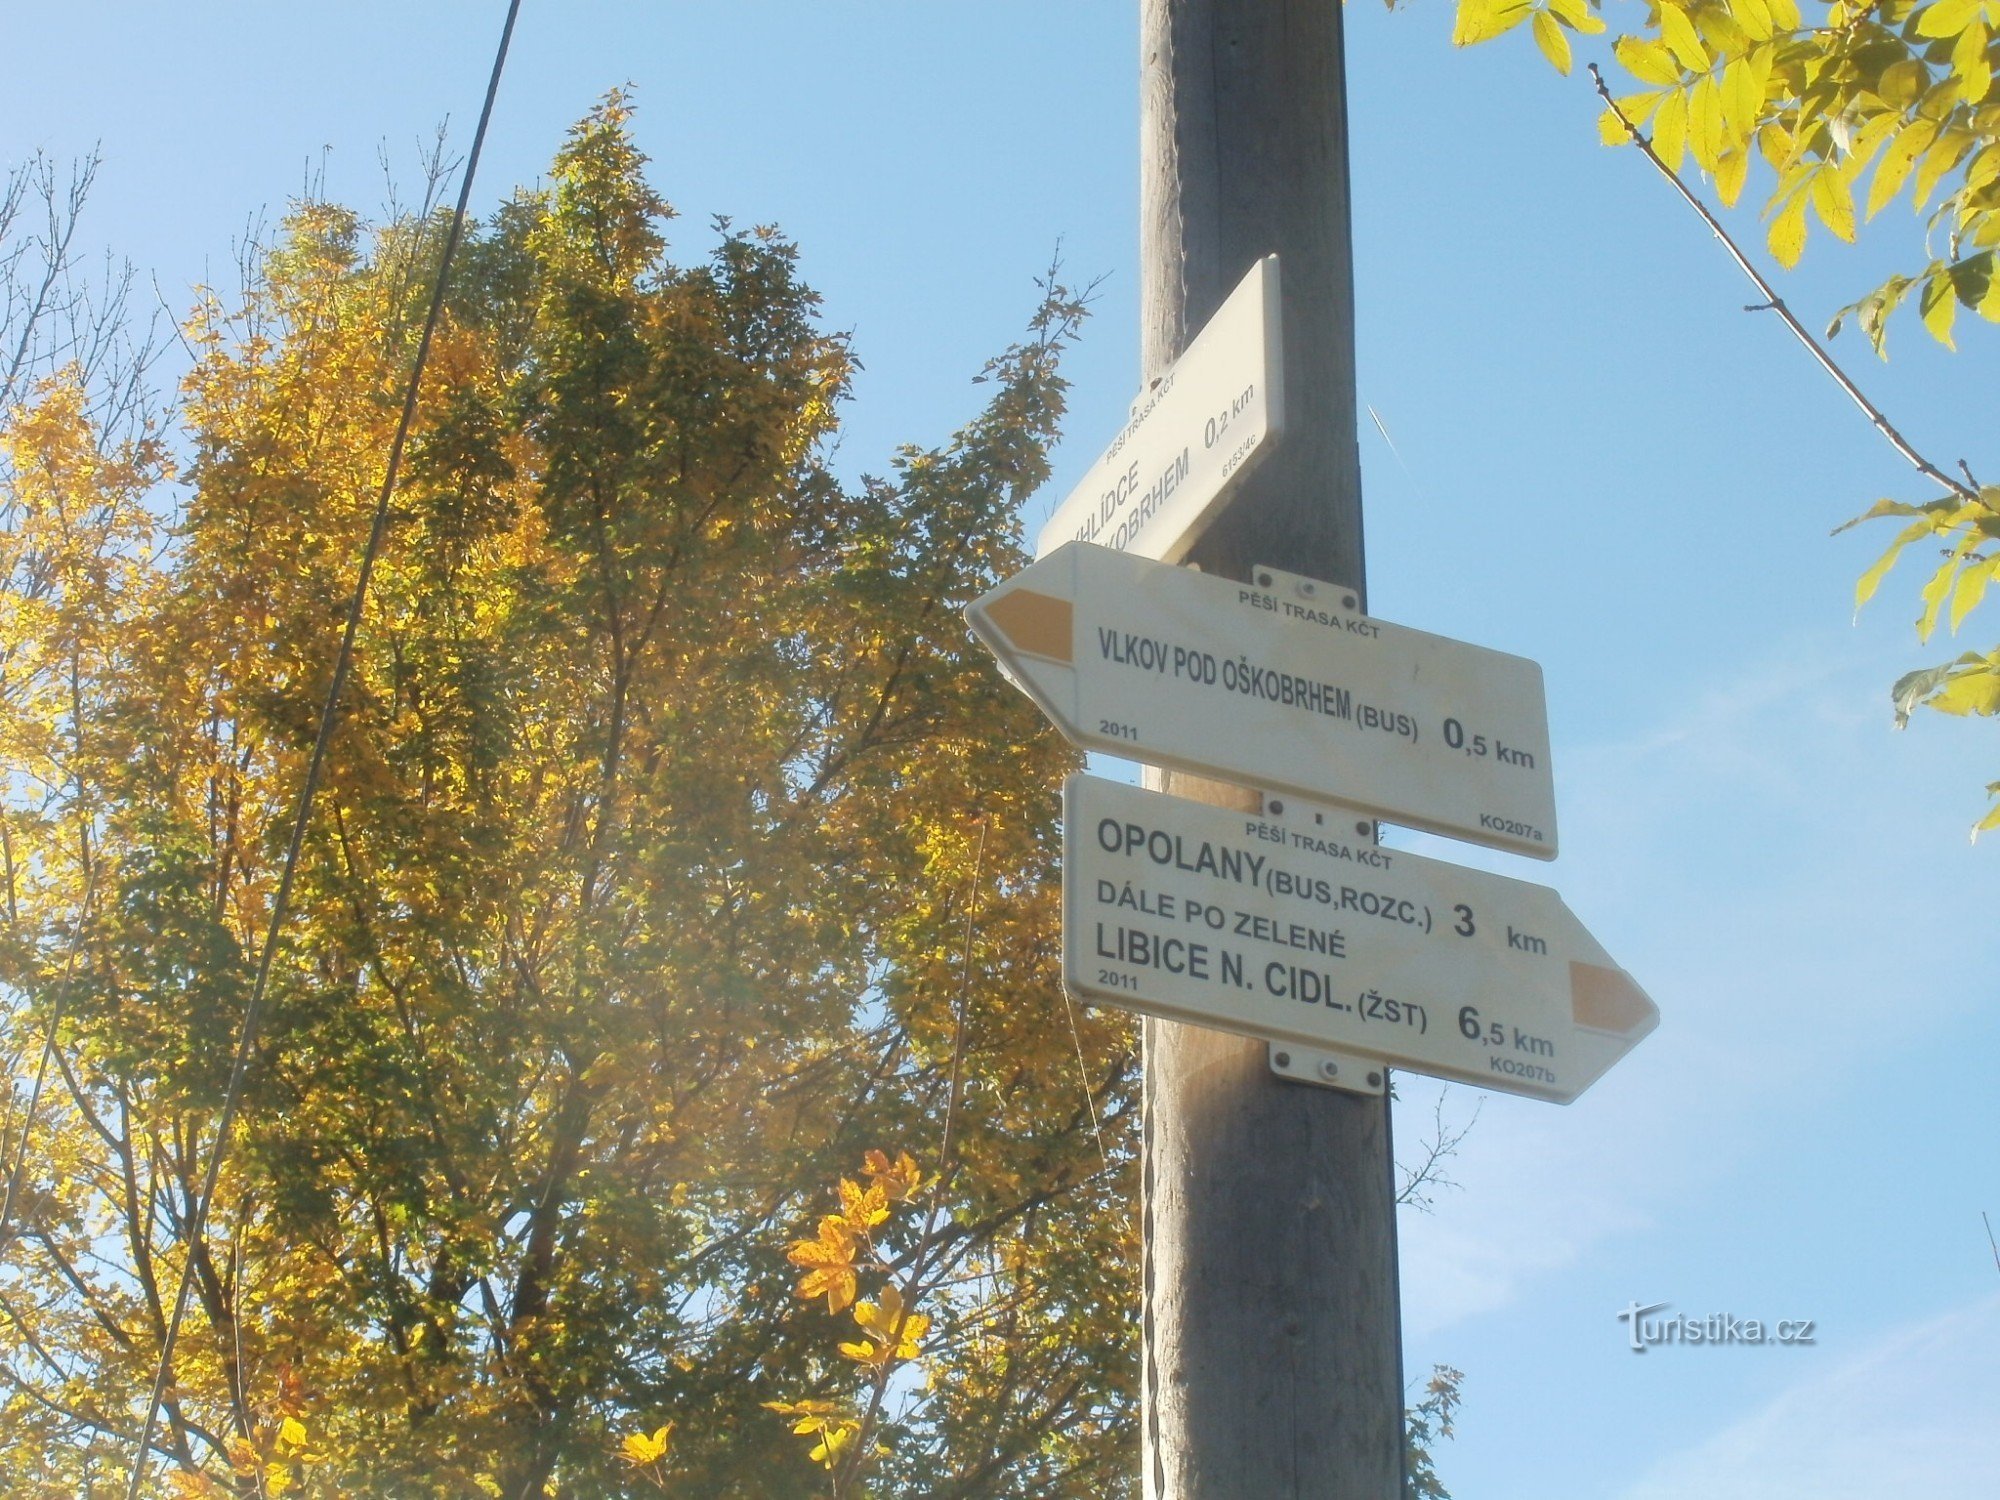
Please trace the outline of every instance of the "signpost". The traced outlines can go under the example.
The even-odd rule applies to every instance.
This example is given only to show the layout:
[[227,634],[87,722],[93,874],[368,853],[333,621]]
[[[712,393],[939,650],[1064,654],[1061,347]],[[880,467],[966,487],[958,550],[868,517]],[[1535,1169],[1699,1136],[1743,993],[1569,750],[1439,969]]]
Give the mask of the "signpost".
[[1076,539],[1167,562],[1182,556],[1212,518],[1227,488],[1260,456],[1283,425],[1282,350],[1280,341],[1278,256],[1270,254],[1255,264],[1178,360],[1133,405],[1131,418],[1085,477],[1057,508],[1038,536],[1038,557]]
[[1528,660],[1373,619],[1353,608],[1351,593],[1265,569],[1246,584],[1071,542],[970,605],[967,619],[1020,685],[1075,745],[1258,788],[1342,803],[1392,821],[1545,859],[1558,852],[1542,672]]
[[1066,987],[1087,1001],[1309,1047],[1329,1048],[1488,1088],[1564,1103],[1571,1102],[1657,1025],[1658,1010],[1550,888],[1378,847],[1353,836],[1354,820],[1249,815],[1078,774],[1065,783],[1063,972]]

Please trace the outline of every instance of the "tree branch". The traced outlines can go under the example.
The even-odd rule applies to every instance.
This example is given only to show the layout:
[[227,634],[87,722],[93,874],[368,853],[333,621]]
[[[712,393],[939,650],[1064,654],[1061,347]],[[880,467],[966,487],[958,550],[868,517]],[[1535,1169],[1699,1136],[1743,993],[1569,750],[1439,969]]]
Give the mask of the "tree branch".
[[1707,206],[1690,190],[1613,98],[1596,63],[1587,65],[1597,93],[1644,156],[1708,227],[1765,300],[1745,310],[1774,312],[1821,367],[1891,445],[1917,471],[1949,493],[1965,501],[1986,504],[1977,487],[1958,480],[1918,452],[1803,325]]

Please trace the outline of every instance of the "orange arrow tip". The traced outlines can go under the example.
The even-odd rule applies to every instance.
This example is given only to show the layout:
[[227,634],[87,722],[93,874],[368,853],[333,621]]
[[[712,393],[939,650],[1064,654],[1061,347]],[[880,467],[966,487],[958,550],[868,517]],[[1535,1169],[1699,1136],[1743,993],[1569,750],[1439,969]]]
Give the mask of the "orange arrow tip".
[[1624,970],[1573,961],[1571,967],[1573,1019],[1584,1028],[1635,1038],[1651,1031],[1658,1024],[1659,1010]]
[[1017,651],[1068,665],[1073,662],[1073,605],[1069,600],[1021,587],[1006,591],[984,609],[989,620]]

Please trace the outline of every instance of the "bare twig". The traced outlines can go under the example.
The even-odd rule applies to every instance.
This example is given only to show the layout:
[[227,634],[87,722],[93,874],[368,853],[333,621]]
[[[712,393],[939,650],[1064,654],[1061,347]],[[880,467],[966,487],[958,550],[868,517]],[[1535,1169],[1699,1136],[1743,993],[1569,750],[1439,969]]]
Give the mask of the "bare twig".
[[1476,1103],[1471,1116],[1463,1125],[1454,1128],[1446,1123],[1443,1106],[1445,1095],[1441,1092],[1434,1102],[1433,1128],[1421,1147],[1422,1159],[1413,1166],[1397,1165],[1403,1180],[1396,1193],[1396,1203],[1427,1212],[1432,1205],[1434,1190],[1459,1187],[1458,1183],[1447,1174],[1446,1163],[1455,1156],[1477,1121],[1482,1105]]
[[1690,190],[1613,98],[1596,63],[1587,65],[1596,90],[1633,143],[1703,221],[1765,300],[1745,310],[1775,312],[1805,349],[1893,447],[1916,470],[1948,492],[1970,502],[1985,503],[1977,486],[1959,481],[1918,452],[1803,325],[1707,206]]

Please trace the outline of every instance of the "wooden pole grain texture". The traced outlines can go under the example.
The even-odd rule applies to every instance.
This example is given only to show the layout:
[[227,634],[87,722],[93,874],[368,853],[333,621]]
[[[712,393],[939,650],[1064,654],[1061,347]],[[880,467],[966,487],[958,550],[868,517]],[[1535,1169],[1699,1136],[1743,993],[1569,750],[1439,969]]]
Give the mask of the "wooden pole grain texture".
[[[1270,1074],[1265,1042],[1149,1019],[1144,1042],[1144,1495],[1157,1500],[1401,1500],[1403,1399],[1390,1128],[1386,1101],[1283,1081]],[[1365,601],[1354,359],[1354,313],[1342,27],[1340,0],[1141,0],[1142,367],[1149,382],[1169,365],[1257,259],[1275,250],[1282,258],[1285,430],[1187,560],[1205,571],[1244,581],[1259,563],[1347,586]],[[1184,775],[1151,773],[1148,783],[1180,795],[1256,811],[1257,795]]]

